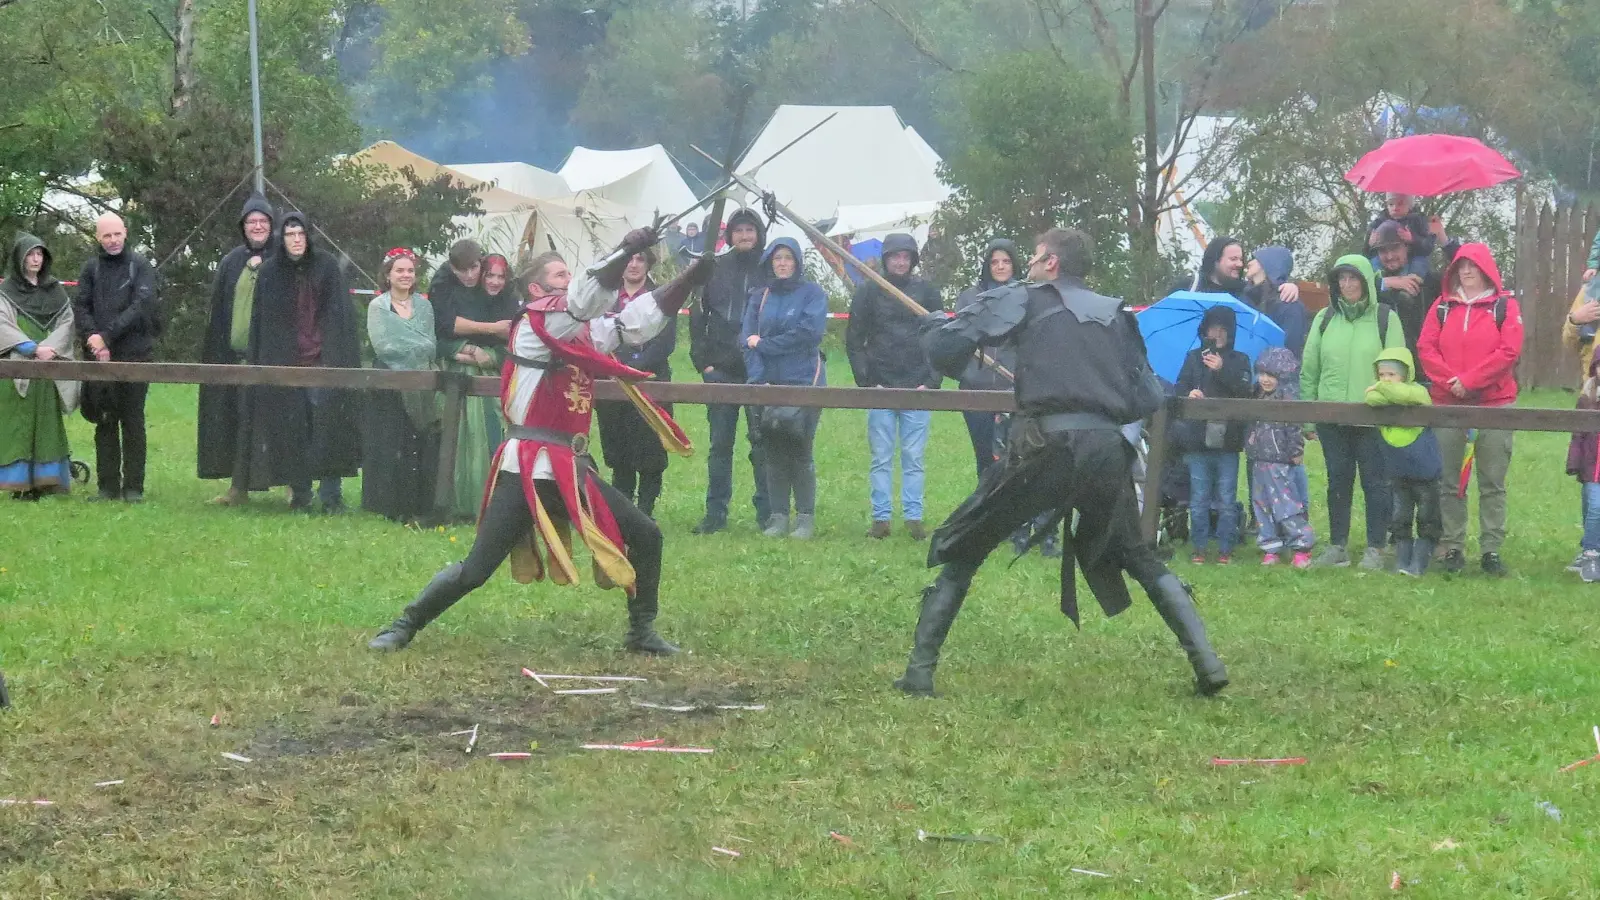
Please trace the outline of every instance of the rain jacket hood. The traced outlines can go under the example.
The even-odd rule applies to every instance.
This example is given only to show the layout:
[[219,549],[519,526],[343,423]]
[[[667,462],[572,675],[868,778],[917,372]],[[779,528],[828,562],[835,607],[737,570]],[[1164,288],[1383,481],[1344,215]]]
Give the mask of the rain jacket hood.
[[[997,239],[990,242],[986,247],[981,258],[978,282],[978,289],[980,293],[1017,280],[1022,272],[1025,260],[1020,259],[1017,246],[1013,241],[1006,239]],[[1000,282],[993,278],[990,268],[991,261],[996,250],[1004,252],[1012,260],[1013,274],[1008,282]]]
[[757,240],[751,252],[761,254],[767,249],[767,227],[760,214],[754,209],[747,207],[741,207],[733,212],[727,219],[727,230],[730,236],[734,225],[747,224],[754,226],[757,232]]
[[1275,289],[1289,280],[1293,267],[1293,255],[1289,249],[1281,246],[1266,246],[1257,249],[1253,255],[1259,263],[1271,286]]
[[1463,244],[1447,269],[1442,281],[1441,292],[1445,298],[1457,299],[1458,290],[1457,275],[1462,260],[1470,260],[1482,270],[1492,286],[1492,292],[1483,298],[1465,302],[1474,303],[1489,303],[1505,291],[1500,272],[1491,252],[1487,245],[1480,243]]
[[[274,209],[266,198],[261,193],[254,193],[244,204],[240,214],[239,225],[241,238],[245,246],[254,251],[259,251],[270,246],[277,232],[277,216]],[[244,227],[245,220],[253,213],[259,212],[267,216],[271,225],[267,240],[261,247],[253,247],[249,239],[245,234]]]
[[[766,247],[761,258],[762,271],[767,280],[769,288],[776,292],[786,293],[796,289],[806,282],[804,266],[804,256],[797,241],[793,238],[785,236],[776,239]],[[796,261],[795,273],[786,279],[779,279],[775,276],[772,265],[772,256],[781,247],[790,250]]]
[[[900,287],[914,275],[920,263],[920,253],[913,235],[902,233],[891,233],[883,239],[881,250],[881,256],[885,261],[883,272],[885,278]],[[887,268],[886,262],[888,256],[897,252],[909,252],[911,256],[911,267],[905,276],[891,275]]]
[[[1250,425],[1245,444],[1246,456],[1250,461],[1293,466],[1296,459],[1303,458],[1305,440],[1303,430],[1300,425],[1262,421]],[[1263,351],[1255,363],[1256,372],[1278,378],[1277,388],[1269,394],[1256,391],[1259,399],[1282,400],[1299,400],[1299,362],[1293,352],[1283,347],[1272,347]]]
[[[1340,257],[1328,274],[1328,282],[1330,293],[1330,306],[1346,318],[1352,320],[1358,318],[1373,308],[1374,302],[1378,295],[1375,272],[1369,260],[1364,256],[1357,254],[1351,254]],[[1352,272],[1360,277],[1364,286],[1363,300],[1353,303],[1344,299],[1339,286],[1339,276],[1346,272]]]
[[1257,373],[1272,376],[1278,380],[1278,388],[1270,395],[1270,399],[1279,399],[1294,400],[1299,399],[1299,386],[1300,364],[1298,359],[1291,350],[1283,347],[1271,347],[1263,351],[1258,358],[1255,367]]
[[1227,334],[1226,348],[1235,348],[1237,328],[1237,317],[1234,310],[1225,306],[1218,305],[1207,308],[1203,314],[1197,327],[1197,333],[1203,343],[1206,339],[1208,330],[1213,326],[1220,326],[1224,328]]

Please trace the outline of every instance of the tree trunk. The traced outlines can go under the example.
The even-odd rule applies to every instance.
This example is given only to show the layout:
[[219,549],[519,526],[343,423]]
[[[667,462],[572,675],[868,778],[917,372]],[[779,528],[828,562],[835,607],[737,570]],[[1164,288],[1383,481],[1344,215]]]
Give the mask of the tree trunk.
[[194,44],[194,0],[177,0],[175,18],[177,27],[174,45],[174,81],[171,105],[173,114],[181,113],[188,105],[194,89],[195,73],[193,60]]

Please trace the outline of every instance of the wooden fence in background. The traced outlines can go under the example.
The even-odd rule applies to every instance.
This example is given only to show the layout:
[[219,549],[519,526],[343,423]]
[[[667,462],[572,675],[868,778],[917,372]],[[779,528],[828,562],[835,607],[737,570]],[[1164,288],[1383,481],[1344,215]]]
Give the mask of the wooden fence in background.
[[1571,303],[1583,285],[1582,276],[1595,234],[1600,225],[1600,212],[1594,206],[1554,209],[1547,203],[1522,200],[1517,214],[1515,266],[1509,276],[1522,310],[1525,332],[1524,348],[1518,371],[1519,384],[1526,388],[1576,388],[1579,370],[1578,361],[1562,345],[1561,334]]

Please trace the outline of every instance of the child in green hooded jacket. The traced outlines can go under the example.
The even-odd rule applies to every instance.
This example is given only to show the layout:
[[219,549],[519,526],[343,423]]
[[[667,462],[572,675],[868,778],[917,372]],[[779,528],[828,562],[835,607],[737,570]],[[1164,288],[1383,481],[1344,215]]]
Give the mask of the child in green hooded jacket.
[[[1379,430],[1383,440],[1383,462],[1390,480],[1392,507],[1390,534],[1396,553],[1397,572],[1419,578],[1425,573],[1443,529],[1440,501],[1441,460],[1438,443],[1430,427],[1382,426]],[[1378,354],[1373,366],[1377,382],[1366,388],[1365,401],[1368,406],[1430,406],[1432,402],[1427,388],[1415,382],[1414,360],[1408,348],[1387,348]]]

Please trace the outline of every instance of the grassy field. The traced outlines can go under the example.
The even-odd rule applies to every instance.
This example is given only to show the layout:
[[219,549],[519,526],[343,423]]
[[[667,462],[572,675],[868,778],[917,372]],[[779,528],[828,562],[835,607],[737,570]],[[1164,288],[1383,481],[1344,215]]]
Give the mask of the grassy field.
[[[281,493],[238,512],[203,505],[219,488],[193,480],[193,389],[154,391],[150,501],[139,508],[85,503],[86,491],[40,504],[0,503],[0,660],[18,707],[0,716],[0,798],[48,798],[54,806],[0,806],[0,898],[614,898],[989,897],[1202,898],[1353,898],[1385,895],[1396,871],[1412,897],[1600,897],[1600,765],[1558,773],[1558,767],[1596,752],[1589,729],[1600,720],[1600,594],[1561,570],[1576,546],[1577,490],[1562,473],[1564,436],[1518,437],[1506,581],[1257,568],[1253,551],[1229,569],[1182,565],[1235,682],[1217,701],[1193,699],[1186,662],[1147,603],[1112,621],[1091,608],[1080,633],[1056,611],[1053,566],[1037,557],[986,566],[946,649],[939,701],[909,701],[889,689],[910,641],[925,548],[902,536],[869,544],[863,412],[828,411],[819,439],[820,537],[810,544],[760,538],[746,514],[724,535],[691,537],[704,487],[703,459],[673,462],[659,516],[668,538],[661,630],[693,652],[660,662],[619,653],[625,613],[620,593],[516,585],[503,572],[395,656],[369,654],[363,644],[439,567],[463,554],[472,530],[410,531],[369,515],[308,519],[288,514]],[[945,515],[972,485],[970,453],[958,414],[935,415],[928,518]],[[523,665],[545,672],[633,674],[650,680],[610,696],[554,696],[518,674]],[[586,752],[578,744],[655,738],[716,749],[711,756]],[[765,704],[765,710],[684,714],[633,707],[630,701]],[[1212,767],[1210,758],[1304,756],[1298,767]],[[917,831],[995,836],[999,843],[919,843]],[[93,461],[89,431],[74,420],[76,456]],[[481,737],[472,757],[452,732],[478,724]],[[692,436],[704,442],[701,410],[678,408]],[[502,764],[483,753],[532,750],[531,760]],[[748,472],[739,470],[739,511],[747,510]]]

